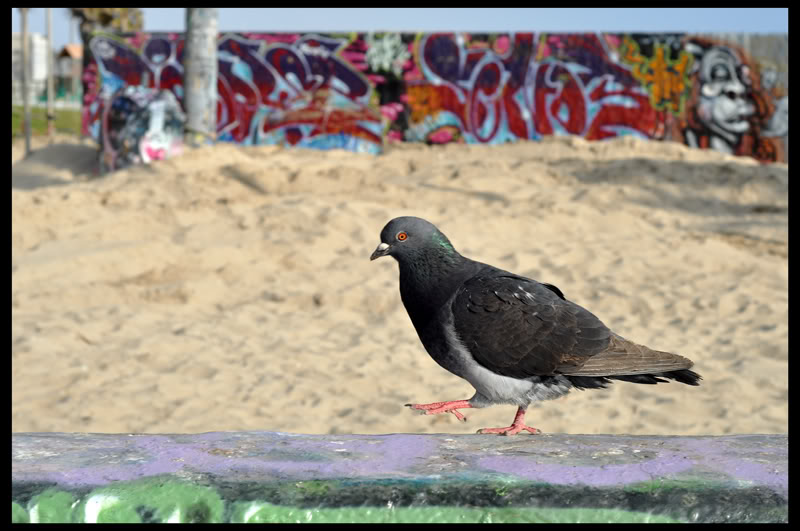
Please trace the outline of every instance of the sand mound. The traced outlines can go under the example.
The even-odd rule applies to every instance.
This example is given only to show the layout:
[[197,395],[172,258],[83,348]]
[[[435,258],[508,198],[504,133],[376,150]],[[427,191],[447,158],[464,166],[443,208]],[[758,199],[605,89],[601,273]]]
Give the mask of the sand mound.
[[399,298],[396,265],[391,259],[368,262],[384,223],[396,215],[419,215],[436,223],[463,254],[560,287],[568,298],[584,306],[624,337],[694,359],[703,386],[614,384],[609,390],[577,392],[530,409],[528,421],[546,432],[668,434],[780,433],[788,431],[788,168],[667,143],[622,139],[599,143],[564,137],[494,147],[399,145],[380,157],[350,153],[225,145],[190,151],[175,159],[90,180],[80,146],[58,146],[12,167],[12,431],[177,432],[269,430],[315,433],[472,432],[482,427],[508,425],[516,408],[507,406],[468,411],[469,423],[460,423],[452,416],[422,417],[403,407],[404,403],[470,398],[472,387],[439,368],[423,350]]

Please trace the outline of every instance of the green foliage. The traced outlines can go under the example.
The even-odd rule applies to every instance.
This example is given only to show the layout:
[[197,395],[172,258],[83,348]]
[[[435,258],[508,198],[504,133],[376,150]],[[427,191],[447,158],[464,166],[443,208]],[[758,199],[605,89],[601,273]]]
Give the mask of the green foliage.
[[72,14],[95,28],[102,27],[113,29],[122,32],[128,32],[141,31],[143,28],[143,14],[140,8],[71,8]]

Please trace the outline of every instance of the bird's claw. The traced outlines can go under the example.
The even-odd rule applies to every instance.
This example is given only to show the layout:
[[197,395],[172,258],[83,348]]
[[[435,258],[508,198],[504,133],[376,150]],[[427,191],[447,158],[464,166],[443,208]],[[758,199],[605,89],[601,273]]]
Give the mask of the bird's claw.
[[467,417],[460,413],[459,411],[455,410],[450,410],[449,412],[454,414],[458,420],[465,422],[467,421]]
[[495,434],[505,436],[515,435],[524,431],[526,431],[532,434],[542,434],[541,430],[536,428],[522,425],[513,425],[505,428],[486,428],[480,429],[475,433],[482,434]]
[[[426,415],[432,415],[449,412],[455,415],[458,420],[466,422],[468,418],[454,408],[452,408],[452,402],[449,403],[419,404],[404,404],[406,407],[410,407],[411,409],[420,410],[421,414]],[[449,404],[451,408],[447,408]],[[465,407],[471,407],[470,405]]]

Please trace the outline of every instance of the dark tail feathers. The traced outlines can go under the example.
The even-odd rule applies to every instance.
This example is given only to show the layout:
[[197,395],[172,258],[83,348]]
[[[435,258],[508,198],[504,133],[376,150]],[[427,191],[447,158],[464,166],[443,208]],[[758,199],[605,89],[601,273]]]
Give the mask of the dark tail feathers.
[[633,375],[621,375],[597,377],[585,376],[565,376],[575,387],[579,389],[604,388],[612,382],[609,380],[617,380],[640,384],[647,384],[668,383],[664,378],[671,379],[688,385],[697,386],[702,378],[700,375],[688,369],[679,370],[661,373]]
[[688,369],[682,369],[680,370],[663,373],[659,375],[688,385],[697,386],[699,385],[699,380],[703,380],[701,376],[693,371]]

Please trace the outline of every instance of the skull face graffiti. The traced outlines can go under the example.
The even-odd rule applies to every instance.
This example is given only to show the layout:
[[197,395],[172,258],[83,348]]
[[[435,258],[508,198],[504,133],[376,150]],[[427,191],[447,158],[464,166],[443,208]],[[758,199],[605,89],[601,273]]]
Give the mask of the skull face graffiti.
[[[766,163],[783,159],[782,139],[769,138],[782,131],[782,110],[788,107],[788,100],[781,105],[781,100],[777,101],[769,89],[774,87],[777,76],[764,71],[766,84],[762,86],[759,68],[746,54],[731,45],[719,43],[700,37],[693,37],[684,42],[684,49],[695,56],[690,77],[691,85],[685,117],[681,118],[681,124],[678,134],[689,146],[742,156],[751,156]],[[788,131],[788,117],[786,123]]]
[[731,51],[723,47],[715,47],[705,53],[701,60],[699,78],[701,85],[698,115],[707,127],[730,141],[736,141],[731,136],[747,132],[750,126],[748,118],[754,114],[755,108],[749,97],[751,82],[749,68],[739,62]]

